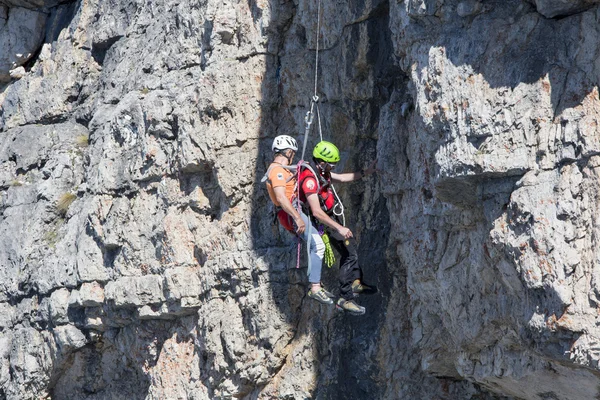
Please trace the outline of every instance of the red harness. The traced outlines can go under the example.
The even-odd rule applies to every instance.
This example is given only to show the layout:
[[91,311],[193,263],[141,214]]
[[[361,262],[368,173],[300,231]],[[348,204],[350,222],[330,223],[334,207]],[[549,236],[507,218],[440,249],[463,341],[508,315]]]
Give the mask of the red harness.
[[305,195],[315,193],[318,195],[321,208],[330,216],[336,203],[335,197],[331,185],[330,175],[326,177],[320,174],[316,177],[313,170],[306,168],[301,171],[298,182],[302,189],[300,192],[300,199],[301,203],[306,204],[307,200]]
[[[317,193],[321,208],[329,215],[331,215],[336,204],[336,199],[332,189],[330,179],[318,174],[307,163],[301,162],[298,166],[299,171],[297,185],[294,196],[291,200],[293,204],[299,199],[301,206],[307,215],[310,215],[307,203],[306,194]],[[287,230],[294,233],[295,229],[293,218],[281,208],[277,213],[277,218],[280,224]]]

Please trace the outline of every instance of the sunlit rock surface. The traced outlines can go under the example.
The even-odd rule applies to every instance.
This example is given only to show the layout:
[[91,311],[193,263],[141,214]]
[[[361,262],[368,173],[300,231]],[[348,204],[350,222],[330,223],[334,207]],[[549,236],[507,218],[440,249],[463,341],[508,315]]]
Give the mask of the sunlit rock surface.
[[[341,3],[245,1],[207,2],[91,0],[72,3],[3,1],[0,10],[0,300],[0,399],[199,399],[234,398],[259,399],[593,399],[600,394],[598,309],[600,286],[598,201],[600,44],[599,11],[595,1],[374,1]],[[304,119],[314,93],[316,37],[320,48],[317,85],[318,111],[308,142],[309,153],[321,134],[343,150],[337,172],[360,170],[377,158],[379,173],[358,182],[338,186],[348,224],[360,242],[360,261],[367,281],[380,287],[377,295],[356,300],[368,309],[364,317],[347,316],[307,298],[306,267],[296,269],[296,239],[273,224],[268,197],[260,181],[270,161],[270,140],[280,133],[304,138]],[[323,283],[337,294],[337,266],[324,272]]]

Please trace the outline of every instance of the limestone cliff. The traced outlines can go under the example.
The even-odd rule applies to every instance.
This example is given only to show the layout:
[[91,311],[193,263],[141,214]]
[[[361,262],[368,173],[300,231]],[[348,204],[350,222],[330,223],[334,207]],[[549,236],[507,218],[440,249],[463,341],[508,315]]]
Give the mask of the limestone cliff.
[[[495,399],[591,399],[600,397],[599,348],[600,258],[599,182],[600,150],[600,1],[590,0],[413,0],[321,1],[273,1],[25,0],[0,0],[0,399]],[[323,135],[343,149],[339,171],[358,170],[377,157],[379,174],[339,188],[349,225],[360,242],[360,261],[368,281],[380,286],[379,295],[358,299],[367,309],[366,317],[350,317],[306,298],[306,268],[296,269],[296,240],[272,223],[267,195],[260,180],[270,162],[270,140],[280,133],[301,136],[313,92],[317,36],[320,45],[317,86]],[[324,284],[336,292],[336,267],[324,273]],[[315,122],[308,148],[319,140]]]

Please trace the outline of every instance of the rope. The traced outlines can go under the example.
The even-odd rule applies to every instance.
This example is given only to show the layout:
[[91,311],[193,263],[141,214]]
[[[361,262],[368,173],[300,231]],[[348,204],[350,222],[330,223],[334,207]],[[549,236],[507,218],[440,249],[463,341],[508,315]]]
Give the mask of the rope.
[[315,104],[317,104],[317,110],[319,126],[320,136],[322,141],[320,117],[318,102],[319,98],[318,93],[318,74],[319,52],[319,41],[321,21],[321,0],[317,0],[318,7],[317,14],[316,44],[315,59],[314,86],[314,93],[311,99],[310,109],[305,116],[305,131],[302,154],[301,155],[301,160],[304,160],[306,149],[308,136],[310,131],[310,127],[313,121],[314,116],[313,112]]
[[301,243],[301,239],[299,235],[297,237],[297,260],[296,269],[299,269],[300,267],[300,259]]
[[[297,186],[297,212],[301,214],[299,175],[301,171],[301,167],[304,162],[310,129],[313,122],[314,116],[313,112],[315,104],[317,104],[317,111],[319,127],[319,132],[322,139],[320,116],[318,102],[319,98],[317,93],[318,85],[318,72],[319,50],[319,40],[321,20],[321,0],[317,0],[318,7],[317,14],[316,44],[315,61],[314,88],[314,93],[311,99],[310,109],[306,114],[305,119],[305,130],[301,157],[296,167],[296,173],[298,177]],[[308,223],[306,227],[307,243],[306,242],[308,259],[308,275],[310,275],[311,269],[310,247],[312,238],[311,233],[312,224],[309,217],[308,219]],[[300,264],[300,250],[301,244],[300,237],[298,237],[297,262],[296,268],[299,268]]]
[[[332,183],[331,185],[330,185],[335,196],[337,200],[337,201],[332,211],[333,211],[334,215],[339,216],[337,217],[341,216],[343,221],[342,225],[346,227],[345,221],[344,208],[343,204],[336,191]],[[338,209],[339,207],[339,211],[335,211]]]
[[323,141],[322,129],[320,115],[320,109],[318,103],[316,108],[317,112],[317,118],[319,133],[320,137],[320,141]]
[[317,95],[317,88],[318,70],[318,66],[319,46],[320,24],[321,11],[320,13],[321,6],[321,1],[317,0],[318,5],[317,18],[316,41],[315,69],[314,90],[314,94],[313,98],[318,96]]
[[[297,211],[300,215],[301,210],[300,199],[300,184],[299,180],[300,168],[303,162],[301,159],[296,166],[296,205]],[[298,269],[300,266],[301,236],[297,234],[297,261],[296,268]],[[310,262],[310,256],[308,259],[308,265],[309,271],[311,267]],[[310,235],[307,240],[310,241]]]

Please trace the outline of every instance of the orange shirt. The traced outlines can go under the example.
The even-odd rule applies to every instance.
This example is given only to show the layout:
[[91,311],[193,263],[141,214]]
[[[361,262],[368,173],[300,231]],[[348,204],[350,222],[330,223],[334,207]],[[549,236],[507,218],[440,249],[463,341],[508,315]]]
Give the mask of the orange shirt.
[[294,189],[296,181],[293,174],[290,170],[283,168],[280,164],[274,163],[269,167],[272,167],[268,174],[267,187],[268,192],[269,196],[274,204],[279,207],[280,205],[276,198],[273,188],[278,187],[285,187],[286,193],[286,197],[291,200],[294,193]]

